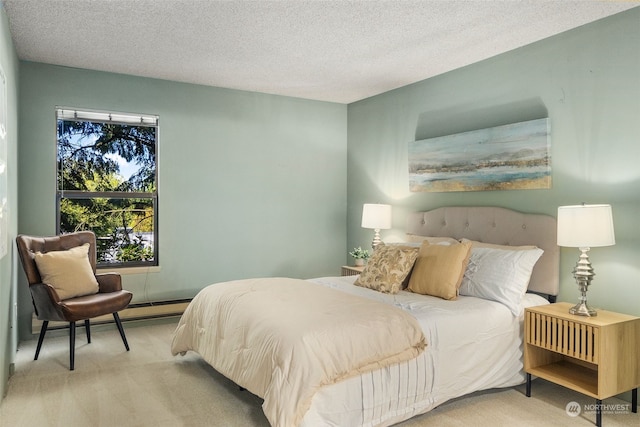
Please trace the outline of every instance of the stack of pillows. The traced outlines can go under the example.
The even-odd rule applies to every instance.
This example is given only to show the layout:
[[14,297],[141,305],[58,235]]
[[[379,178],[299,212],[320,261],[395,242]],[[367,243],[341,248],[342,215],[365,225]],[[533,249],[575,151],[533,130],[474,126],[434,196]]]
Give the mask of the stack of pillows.
[[508,246],[488,244],[464,239],[458,241],[452,238],[428,237],[421,237],[422,242],[417,244],[415,235],[413,243],[385,245],[384,243],[378,246],[361,274],[357,278],[353,284],[386,293],[394,294],[404,289],[415,293],[433,296],[448,300],[454,300],[460,295],[472,296],[495,301],[503,304],[517,317],[523,312],[522,299],[527,289],[533,268],[544,251],[534,246]]

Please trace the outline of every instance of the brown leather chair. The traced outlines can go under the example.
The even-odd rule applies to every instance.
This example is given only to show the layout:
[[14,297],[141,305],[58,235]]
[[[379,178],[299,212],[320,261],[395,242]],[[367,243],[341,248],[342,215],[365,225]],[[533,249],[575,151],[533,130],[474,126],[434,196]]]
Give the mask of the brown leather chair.
[[[34,360],[37,360],[49,321],[64,321],[69,322],[70,334],[70,370],[74,370],[75,330],[76,322],[84,320],[88,344],[91,342],[90,329],[90,318],[112,313],[127,352],[129,348],[118,312],[128,306],[132,298],[132,293],[122,289],[120,275],[116,273],[96,274],[96,238],[93,232],[84,231],[52,237],[34,237],[22,235],[17,236],[16,240],[19,254],[28,281],[34,307],[38,319],[43,321],[40,333]],[[67,250],[84,244],[90,243],[88,257],[99,286],[99,293],[61,300],[53,286],[43,283],[35,261],[35,253]]]

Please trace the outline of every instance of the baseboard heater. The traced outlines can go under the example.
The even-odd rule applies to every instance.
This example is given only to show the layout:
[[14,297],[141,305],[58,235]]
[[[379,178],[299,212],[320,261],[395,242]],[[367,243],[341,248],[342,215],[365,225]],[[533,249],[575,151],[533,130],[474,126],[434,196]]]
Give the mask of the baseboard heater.
[[[192,299],[180,299],[176,300],[131,304],[125,309],[119,312],[120,319],[124,322],[129,321],[143,320],[181,316]],[[109,314],[91,319],[91,325],[114,323],[113,316]],[[48,330],[57,329],[64,329],[70,327],[68,322],[49,321]],[[36,318],[35,312],[32,318],[32,334],[39,334],[43,321]],[[84,322],[78,322],[76,326],[82,326]]]

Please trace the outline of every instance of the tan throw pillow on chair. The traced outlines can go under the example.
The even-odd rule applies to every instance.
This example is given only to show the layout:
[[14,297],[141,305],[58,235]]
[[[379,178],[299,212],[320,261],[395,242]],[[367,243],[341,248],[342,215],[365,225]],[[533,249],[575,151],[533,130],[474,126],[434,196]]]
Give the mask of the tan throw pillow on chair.
[[408,289],[413,292],[442,298],[448,300],[457,299],[458,291],[469,259],[471,243],[461,243],[453,245],[430,245],[424,241],[419,251],[410,279]]
[[75,297],[97,293],[99,289],[88,255],[90,244],[86,242],[84,245],[63,251],[53,251],[45,253],[40,252],[36,252],[35,257],[35,261],[43,283],[49,284],[55,288],[60,299],[63,300]]

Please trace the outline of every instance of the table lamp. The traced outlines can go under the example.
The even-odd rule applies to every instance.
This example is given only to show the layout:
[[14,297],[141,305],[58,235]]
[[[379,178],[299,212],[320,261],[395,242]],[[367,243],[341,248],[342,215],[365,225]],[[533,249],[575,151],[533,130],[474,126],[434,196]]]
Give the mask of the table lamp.
[[391,229],[391,206],[384,204],[363,204],[362,222],[361,225],[363,228],[374,229],[374,238],[372,244],[372,248],[375,249],[381,243],[380,234],[380,229]]
[[596,311],[588,306],[586,294],[592,279],[595,274],[588,257],[588,252],[591,247],[611,246],[615,244],[615,238],[611,206],[603,204],[591,205],[582,204],[582,205],[564,206],[558,207],[557,228],[557,242],[559,246],[580,248],[581,253],[579,259],[573,271],[573,275],[578,285],[581,295],[577,304],[569,310],[569,313],[584,316],[596,316]]

